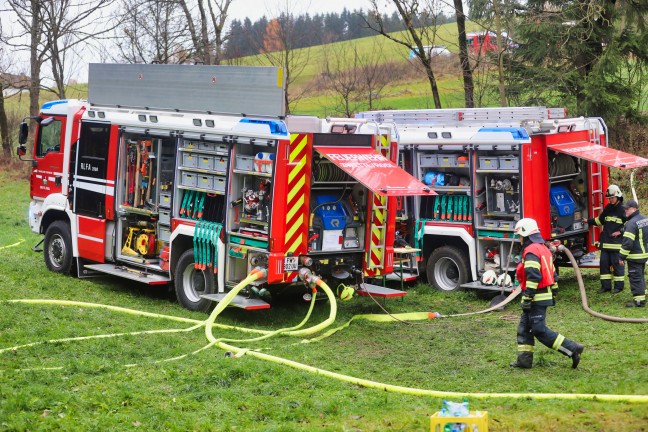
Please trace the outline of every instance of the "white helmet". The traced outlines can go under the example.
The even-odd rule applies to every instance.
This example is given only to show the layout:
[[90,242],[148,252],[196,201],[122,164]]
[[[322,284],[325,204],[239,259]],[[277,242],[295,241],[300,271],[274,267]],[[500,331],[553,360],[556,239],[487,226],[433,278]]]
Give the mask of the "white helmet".
[[495,285],[497,281],[497,275],[494,270],[487,270],[482,276],[481,282],[485,285]]
[[497,277],[497,284],[498,286],[507,287],[512,286],[512,280],[509,274],[508,273],[504,273]]
[[623,195],[620,189],[617,185],[611,185],[607,188],[606,193],[606,198],[617,197],[617,198],[621,198],[624,196]]
[[524,218],[519,220],[516,224],[514,229],[515,235],[518,235],[522,237],[527,237],[532,234],[539,233],[539,229],[537,223],[534,219],[528,218]]

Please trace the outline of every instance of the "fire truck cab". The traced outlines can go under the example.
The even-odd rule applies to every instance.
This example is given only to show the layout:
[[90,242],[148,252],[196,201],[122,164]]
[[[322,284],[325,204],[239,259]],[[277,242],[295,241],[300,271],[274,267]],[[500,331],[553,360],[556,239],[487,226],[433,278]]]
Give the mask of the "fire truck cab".
[[393,127],[383,127],[368,121],[351,119],[325,120],[313,117],[284,117],[284,86],[281,68],[90,64],[89,101],[63,100],[43,104],[34,140],[29,221],[32,231],[44,235],[44,259],[49,270],[66,274],[75,270],[79,277],[108,274],[152,285],[174,284],[179,303],[192,310],[205,311],[256,267],[266,269],[268,274],[233,304],[250,310],[270,307],[260,293],[269,293],[275,285],[302,285],[297,272],[304,267],[323,277],[361,274],[372,278],[392,271],[396,196],[435,193],[396,165],[397,151]]
[[[496,280],[507,286],[506,273],[514,280],[514,270],[520,259],[519,243],[514,236],[514,225],[520,218],[529,217],[537,220],[543,238],[565,244],[583,266],[598,267],[598,259],[593,259],[600,228],[582,224],[581,218],[597,217],[604,208],[609,168],[632,169],[648,165],[647,159],[608,148],[606,124],[599,118],[567,118],[564,109],[549,109],[542,107],[522,107],[518,108],[500,108],[381,111],[362,113],[357,117],[383,123],[395,124],[399,135],[401,166],[436,191],[437,196],[408,199],[402,216],[407,222],[410,242],[422,250],[422,261],[429,283],[441,291],[452,291],[462,287],[469,288],[510,291],[514,287],[491,285]],[[568,264],[566,257],[557,256],[557,264]],[[489,269],[499,277],[491,277],[481,278]]]

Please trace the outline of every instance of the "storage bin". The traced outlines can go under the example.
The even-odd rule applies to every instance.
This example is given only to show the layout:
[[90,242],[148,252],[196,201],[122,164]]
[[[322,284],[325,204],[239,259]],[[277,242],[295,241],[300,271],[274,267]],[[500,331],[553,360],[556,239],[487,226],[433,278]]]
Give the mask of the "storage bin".
[[160,207],[166,208],[170,208],[171,204],[171,192],[161,192],[160,195]]
[[170,223],[170,211],[168,210],[160,210],[159,213],[159,222],[160,224],[169,225]]
[[208,190],[212,190],[213,188],[213,182],[214,180],[212,175],[203,174],[199,174],[197,177],[197,183],[196,187],[200,189]]
[[499,228],[508,229],[514,229],[515,225],[515,222],[511,221],[499,221]]
[[439,167],[455,167],[457,162],[457,155],[455,154],[452,154],[448,155],[437,155],[437,162]]
[[469,416],[463,417],[451,417],[441,416],[439,411],[430,417],[431,424],[430,429],[431,432],[443,432],[446,425],[451,424],[458,423],[466,425],[465,427],[465,431],[476,432],[488,432],[488,411],[470,411]]
[[195,155],[191,153],[186,153],[186,152],[182,154],[182,166],[185,167],[189,168],[193,168],[197,167],[198,163],[198,157]]
[[519,164],[518,159],[516,156],[501,156],[498,158],[499,162],[499,168],[502,169],[512,170],[516,170],[519,168]]
[[214,167],[214,160],[213,156],[209,155],[200,155],[198,158],[198,168],[201,169],[208,170],[212,170]]
[[196,187],[197,182],[197,178],[196,174],[192,173],[183,172],[181,178],[181,185],[187,187]]
[[456,161],[456,167],[468,167],[469,165],[469,160],[467,155],[463,154],[459,155],[458,154]]
[[199,144],[200,143],[187,140],[183,140],[182,145],[182,147],[188,149],[196,150],[199,148]]
[[200,142],[198,148],[199,150],[210,151],[214,151],[215,144],[211,142]]
[[482,169],[498,169],[499,167],[499,161],[497,157],[481,156],[479,158],[479,168]]
[[488,219],[484,219],[484,227],[489,228],[499,228],[499,221],[497,220]]
[[159,226],[158,229],[158,235],[160,240],[164,242],[168,242],[170,241],[171,231],[169,227]]
[[425,154],[420,156],[420,166],[429,167],[436,167],[438,162],[437,161],[437,155],[435,154]]
[[216,191],[223,192],[225,191],[226,187],[226,182],[224,177],[216,176],[214,176],[213,181],[213,185],[212,189]]
[[213,166],[214,171],[219,172],[225,173],[227,169],[227,162],[228,158],[227,157],[219,156],[215,156],[214,159],[214,168]]
[[254,156],[246,155],[236,155],[235,166],[236,170],[250,171],[254,171]]

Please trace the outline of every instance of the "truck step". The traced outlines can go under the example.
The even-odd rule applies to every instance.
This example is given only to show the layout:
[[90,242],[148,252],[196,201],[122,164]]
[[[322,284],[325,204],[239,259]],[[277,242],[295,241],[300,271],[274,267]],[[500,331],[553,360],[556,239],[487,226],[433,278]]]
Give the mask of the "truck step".
[[391,280],[400,281],[401,279],[405,282],[409,282],[414,281],[418,279],[418,275],[414,273],[404,272],[402,274],[402,279],[400,271],[398,271],[393,273],[388,274],[385,276],[387,280]]
[[379,297],[383,298],[392,297],[401,297],[406,295],[406,292],[389,288],[386,288],[378,285],[368,284],[364,283],[366,284],[362,284],[356,292],[359,295],[364,296],[368,296],[369,294],[374,297]]
[[[229,306],[233,306],[248,310],[270,309],[270,304],[262,300],[254,298],[247,298],[243,296],[236,295],[229,304]],[[217,294],[209,294],[201,295],[202,298],[217,302],[221,302],[228,293],[219,293]]]
[[147,272],[140,268],[127,267],[127,266],[111,264],[90,264],[83,267],[86,269],[92,270],[106,274],[113,275],[125,278],[150,285],[164,285],[170,283],[171,279],[165,276]]
[[512,286],[503,287],[496,285],[487,285],[480,282],[482,281],[476,281],[467,283],[461,285],[461,288],[475,289],[495,291],[506,292],[511,292],[516,288]]

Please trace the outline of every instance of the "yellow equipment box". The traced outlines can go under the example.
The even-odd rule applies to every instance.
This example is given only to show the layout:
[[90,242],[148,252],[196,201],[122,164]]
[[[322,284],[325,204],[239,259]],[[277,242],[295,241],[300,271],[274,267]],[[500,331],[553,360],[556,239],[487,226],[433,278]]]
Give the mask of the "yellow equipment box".
[[454,417],[440,416],[440,411],[430,416],[431,424],[430,432],[444,432],[444,427],[448,424],[460,423],[465,425],[464,432],[488,432],[488,411],[470,411],[470,415],[465,417]]

